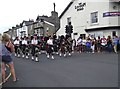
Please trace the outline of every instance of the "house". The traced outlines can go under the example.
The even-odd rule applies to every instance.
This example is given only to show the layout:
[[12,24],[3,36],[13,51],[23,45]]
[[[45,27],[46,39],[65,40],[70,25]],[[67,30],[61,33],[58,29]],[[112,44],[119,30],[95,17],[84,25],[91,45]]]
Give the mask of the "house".
[[34,30],[34,35],[41,36],[53,35],[55,32],[55,25],[49,22],[42,19],[41,20],[34,22],[33,26]]
[[120,19],[120,1],[115,0],[117,1],[116,2],[113,0],[72,0],[65,9],[59,17],[60,19],[60,29],[56,32],[57,36],[61,35],[65,35],[65,27],[70,21],[73,26],[73,30],[72,37],[76,39],[80,36],[81,36],[85,37],[89,35],[89,36],[93,36],[97,37],[100,36],[102,37],[103,35],[107,37],[108,36],[110,35],[112,38],[115,34],[116,35],[120,36],[120,24],[118,23],[118,19]]
[[55,35],[60,26],[60,21],[58,15],[59,14],[55,11],[53,11],[52,10],[51,15],[50,17],[44,15],[42,16],[37,16],[36,22],[34,24],[34,28],[35,34],[38,34],[40,36],[52,35],[52,37],[54,33]]
[[22,24],[21,22],[17,29],[17,36],[20,37],[29,36],[33,34],[33,22],[35,21],[31,20],[27,21],[23,20]]
[[26,37],[35,35],[40,36],[46,36],[56,34],[56,33],[60,27],[60,21],[58,15],[58,14],[55,10],[55,2],[54,5],[54,11],[51,12],[51,16],[49,17],[44,15],[42,16],[37,16],[37,18],[35,22],[32,20],[28,20],[30,21],[23,20],[23,22],[18,25],[15,26],[17,27],[13,27],[11,31],[10,29],[7,33],[9,33],[14,39],[16,36],[20,38],[21,37],[27,36]]
[[7,31],[3,32],[9,34],[10,37],[13,41],[17,35],[17,30],[16,29],[18,28],[15,27],[13,27]]

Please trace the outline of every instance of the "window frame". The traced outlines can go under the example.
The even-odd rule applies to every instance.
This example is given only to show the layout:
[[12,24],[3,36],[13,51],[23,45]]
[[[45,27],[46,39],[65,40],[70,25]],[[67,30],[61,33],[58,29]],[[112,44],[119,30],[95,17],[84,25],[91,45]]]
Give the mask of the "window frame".
[[98,16],[98,11],[94,11],[96,12],[92,12],[90,15],[90,21],[92,25],[97,24],[98,24],[99,19]]
[[67,21],[68,26],[71,21],[71,17],[69,17],[68,16]]

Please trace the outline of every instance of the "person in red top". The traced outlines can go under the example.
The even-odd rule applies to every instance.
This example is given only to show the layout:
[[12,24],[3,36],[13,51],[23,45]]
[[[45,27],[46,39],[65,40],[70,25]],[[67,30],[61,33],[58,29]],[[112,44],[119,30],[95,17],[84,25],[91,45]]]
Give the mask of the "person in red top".
[[106,51],[107,40],[104,35],[102,39],[101,37],[101,41],[102,51]]

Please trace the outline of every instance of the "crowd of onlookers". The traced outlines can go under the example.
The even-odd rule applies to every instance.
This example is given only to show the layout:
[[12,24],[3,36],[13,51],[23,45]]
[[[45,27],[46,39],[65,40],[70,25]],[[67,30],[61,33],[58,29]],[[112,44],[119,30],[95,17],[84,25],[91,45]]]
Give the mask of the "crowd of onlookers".
[[113,52],[118,53],[118,52],[120,49],[120,37],[116,36],[115,35],[112,39],[111,36],[108,36],[107,39],[104,35],[103,37],[97,36],[99,37],[89,37],[83,38],[85,37],[79,37],[76,41],[74,38],[73,43],[73,47],[74,45],[73,49],[76,51],[79,51],[80,53],[83,52],[93,52],[91,53],[99,52],[97,53],[102,52]]

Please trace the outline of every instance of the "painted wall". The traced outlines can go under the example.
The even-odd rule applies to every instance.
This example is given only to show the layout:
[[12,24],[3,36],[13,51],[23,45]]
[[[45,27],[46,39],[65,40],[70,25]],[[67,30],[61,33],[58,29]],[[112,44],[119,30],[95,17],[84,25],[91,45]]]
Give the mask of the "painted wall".
[[[65,27],[67,24],[67,18],[71,17],[71,20],[73,27],[74,30],[73,31],[74,33],[78,33],[78,35],[75,37],[79,37],[79,34],[86,34],[88,35],[88,33],[86,33],[85,29],[99,28],[102,27],[117,26],[118,26],[118,16],[110,17],[103,17],[103,13],[110,12],[118,11],[117,10],[119,8],[120,8],[119,4],[116,10],[114,10],[113,11],[113,6],[118,4],[119,3],[109,2],[109,0],[99,2],[101,0],[95,0],[94,2],[89,0],[74,0],[74,3],[73,3],[62,17],[60,20],[60,28],[58,32],[57,31],[57,35],[63,35],[67,34],[65,32]],[[98,12],[98,23],[92,24],[91,21],[91,13],[93,13],[94,12]],[[75,9],[75,6],[80,6],[79,3],[86,3],[86,4],[83,8],[83,10],[77,11],[77,9]]]

